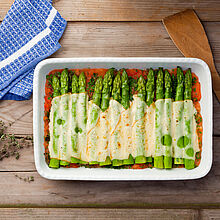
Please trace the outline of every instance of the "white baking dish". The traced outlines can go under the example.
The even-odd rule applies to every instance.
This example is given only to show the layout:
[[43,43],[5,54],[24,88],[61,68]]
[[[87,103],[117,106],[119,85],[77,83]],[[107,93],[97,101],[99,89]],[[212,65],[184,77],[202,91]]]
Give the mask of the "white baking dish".
[[[34,78],[33,110],[34,149],[36,169],[41,176],[49,179],[66,180],[171,180],[194,179],[204,177],[210,170],[212,163],[212,90],[210,70],[205,62],[199,59],[191,58],[55,58],[45,60],[39,63],[35,69]],[[184,69],[191,68],[197,75],[201,84],[201,90],[202,98],[200,102],[201,106],[201,112],[203,119],[203,142],[201,162],[199,166],[192,170],[187,170],[183,168],[174,168],[170,170],[161,169],[143,169],[139,170],[129,169],[87,168],[65,168],[53,169],[49,168],[45,161],[43,144],[44,140],[44,123],[43,119],[44,113],[44,100],[46,75],[52,70],[66,68],[109,68],[114,67],[118,69],[123,68],[137,68],[141,69],[162,67],[170,69],[174,68],[179,65]]]

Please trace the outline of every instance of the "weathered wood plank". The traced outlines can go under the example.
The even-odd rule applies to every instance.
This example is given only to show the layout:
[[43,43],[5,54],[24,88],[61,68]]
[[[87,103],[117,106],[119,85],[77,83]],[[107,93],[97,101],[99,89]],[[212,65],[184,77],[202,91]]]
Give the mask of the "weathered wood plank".
[[[172,42],[162,24],[158,22],[150,22],[146,23],[140,22],[118,22],[120,23],[106,22],[102,23],[96,22],[83,22],[79,23],[69,22],[68,27],[61,41],[62,48],[58,52],[53,55],[53,57],[87,57],[94,56],[137,57],[144,56],[153,57],[157,56],[164,57],[182,57],[182,55]],[[3,101],[0,102],[0,118],[7,122],[16,121],[11,128],[7,129],[9,133],[24,134],[33,134],[32,125],[32,100],[23,102]],[[205,25],[210,41],[212,45],[217,67],[220,71],[220,22],[207,22]],[[214,135],[220,135],[220,105],[214,96]]]
[[[33,104],[32,98],[31,100],[23,101],[17,102],[19,101],[0,101],[0,120],[3,120],[8,127],[6,131],[7,133],[22,134],[33,134],[33,106],[32,102]],[[9,126],[9,123],[11,123],[11,126]]]
[[218,209],[203,209],[205,210],[201,210],[201,212],[202,220],[220,220],[220,210]]
[[[70,1],[62,0],[54,0],[54,5],[67,21],[160,21],[164,17],[180,11],[186,9],[191,8],[195,9],[199,16],[203,21],[220,21],[220,2],[217,0],[209,0],[211,1],[201,0],[200,1],[194,0],[190,1],[184,0],[171,0],[161,1],[147,0],[149,1],[141,0],[123,0],[119,1],[115,0],[89,0],[91,1],[83,0]],[[0,15],[0,20],[2,20],[10,7],[14,0],[1,0]]]
[[[121,57],[183,57],[170,38],[161,22],[118,22],[117,23],[111,22],[79,22],[69,22],[66,30],[61,41],[62,48],[52,56],[55,57],[85,57],[96,56],[100,57],[104,56]],[[220,22],[203,22],[212,47],[216,63],[217,69],[220,69]]]
[[31,147],[24,147],[23,149],[19,150],[19,154],[20,156],[18,160],[17,160],[15,156],[12,156],[8,158],[4,158],[1,162],[0,160],[0,171],[5,171],[3,172],[10,171],[34,171],[36,170],[34,160],[34,152],[33,145],[29,146]]
[[160,220],[158,219],[168,220],[172,219],[173,220],[198,220],[198,210],[180,209],[115,209],[109,208],[111,209],[89,208],[61,208],[57,209],[53,208],[25,208],[21,209],[17,208],[0,208],[1,218],[6,220],[9,219],[19,220],[32,219],[65,219],[65,220],[72,219],[80,219],[78,220],[87,219],[98,219],[121,220],[126,219],[137,220],[135,219],[142,220],[147,220],[145,219],[154,220]]
[[[0,203],[0,207],[26,206],[33,207],[37,206],[44,207],[44,206],[51,207],[59,206],[63,207],[132,207],[171,208],[175,207],[190,208],[209,208],[216,207],[220,208],[220,137],[216,137],[214,140],[214,161],[212,169],[206,177],[198,180],[180,181],[146,181],[148,182],[140,181],[107,182],[75,181],[53,181],[45,179],[39,176],[37,172],[0,172],[0,192],[1,198]],[[16,166],[21,167],[23,160],[18,160],[15,165],[8,163],[8,169],[16,170]],[[34,176],[34,181],[29,183],[24,181],[24,178],[29,178],[27,177]],[[7,160],[3,160],[2,162],[6,168]],[[24,163],[25,170],[30,168],[25,166],[30,165]]]

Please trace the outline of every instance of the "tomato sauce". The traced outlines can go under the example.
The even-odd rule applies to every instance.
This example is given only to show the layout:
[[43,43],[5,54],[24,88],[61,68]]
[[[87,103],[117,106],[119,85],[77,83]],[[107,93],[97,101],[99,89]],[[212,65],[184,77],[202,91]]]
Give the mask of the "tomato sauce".
[[[201,92],[200,83],[198,78],[195,73],[192,73],[193,84],[192,85],[192,99],[195,107],[198,113],[196,114],[197,129],[200,151],[196,155],[195,163],[197,167],[201,162],[202,141],[203,130],[202,125],[202,117],[200,113],[201,108],[200,107]],[[49,143],[49,114],[51,105],[53,90],[52,86],[50,84],[49,79],[46,79],[45,89],[44,118],[44,136],[45,158],[47,163],[49,164],[49,151],[48,147]],[[81,72],[84,72],[86,76],[87,90],[90,99],[93,93],[93,89],[88,86],[91,81],[92,77],[104,76],[107,70],[108,69],[70,69],[67,71],[74,73],[79,76]],[[132,94],[135,94],[136,92],[135,86],[137,85],[137,80],[142,74],[145,79],[147,79],[148,70],[132,69],[126,69],[128,76],[134,80],[134,88],[132,88]],[[152,162],[147,164],[140,164],[128,165],[124,168],[140,169],[153,168]],[[63,69],[56,69],[47,74],[50,76],[58,73],[63,71]],[[80,164],[71,164],[66,167],[76,168],[81,166],[79,165]],[[177,71],[177,67],[176,69],[169,70],[170,74],[176,75]],[[99,167],[98,165],[94,165],[90,166],[88,167]],[[184,167],[184,165],[180,165],[176,166],[173,167]],[[184,73],[185,75],[185,70]]]

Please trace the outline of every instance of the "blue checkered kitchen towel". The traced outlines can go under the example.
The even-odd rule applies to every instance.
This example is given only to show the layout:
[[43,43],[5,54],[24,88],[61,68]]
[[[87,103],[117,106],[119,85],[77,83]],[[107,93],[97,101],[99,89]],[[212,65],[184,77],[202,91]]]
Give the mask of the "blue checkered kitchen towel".
[[31,97],[33,86],[33,77],[34,69],[37,63],[49,56],[59,49],[61,46],[58,42],[63,33],[66,26],[66,22],[52,5],[51,0],[15,0],[9,11],[0,26],[0,99],[9,100],[25,100]]

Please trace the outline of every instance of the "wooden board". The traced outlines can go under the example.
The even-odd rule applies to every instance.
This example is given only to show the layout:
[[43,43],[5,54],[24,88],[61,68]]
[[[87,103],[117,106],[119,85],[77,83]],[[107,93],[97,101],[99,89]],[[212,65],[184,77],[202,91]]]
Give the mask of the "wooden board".
[[[117,217],[129,219],[162,219],[191,219],[219,219],[219,210],[209,208],[220,208],[220,105],[214,97],[214,142],[214,163],[211,171],[208,176],[199,180],[183,181],[168,181],[158,182],[154,181],[112,182],[70,181],[51,181],[40,177],[34,166],[33,147],[25,148],[20,151],[21,155],[19,161],[12,157],[0,161],[0,211],[2,219],[30,219],[34,217],[40,219],[62,219],[79,218],[90,219],[96,217],[102,219],[103,215],[108,219],[117,219]],[[147,0],[122,0],[118,1],[114,0],[78,0],[74,1],[66,0],[54,0],[54,5],[69,23],[61,42],[62,48],[51,57],[83,57],[90,56],[139,57],[144,56],[183,57],[170,39],[165,29],[159,21],[164,17],[188,8],[193,8],[203,21],[210,21],[204,23],[213,51],[217,67],[220,71],[220,0],[194,0],[190,1],[184,0],[169,0],[163,1]],[[9,133],[14,133],[18,136],[32,135],[32,116],[33,112],[31,100],[22,102],[8,101],[0,101],[0,118],[8,123],[13,122],[12,126],[6,131]],[[14,0],[0,0],[0,22],[3,18]],[[43,208],[23,208],[26,207],[60,207],[59,209]],[[30,176],[34,176],[34,182],[23,181]],[[85,209],[79,207],[95,207]],[[100,209],[96,207],[105,207],[107,209]],[[17,209],[9,207],[23,207]],[[117,210],[113,207],[122,207]],[[78,207],[73,209],[66,207]]]
[[[0,185],[0,192],[1,198],[0,203],[0,207],[16,206],[35,207],[56,207],[131,207],[145,207],[158,208],[163,206],[165,208],[177,207],[188,208],[212,208],[210,207],[220,208],[220,136],[214,139],[214,161],[212,169],[206,177],[198,180],[180,181],[119,181],[108,182],[94,181],[53,181],[42,178],[37,172],[31,170],[33,161],[33,157],[23,157],[14,163],[7,163],[7,159],[1,162],[1,171],[5,171],[6,167],[9,172],[1,172]],[[24,179],[31,176],[35,177],[33,182],[25,182]],[[25,172],[19,172],[22,166]]]
[[0,208],[1,218],[6,220],[10,219],[19,220],[28,220],[34,216],[34,219],[45,219],[45,216],[47,216],[46,219],[66,219],[64,220],[73,219],[80,219],[78,220],[87,219],[97,219],[118,220],[137,220],[135,219],[142,220],[147,220],[145,219],[154,220],[162,219],[165,220],[180,220],[178,219],[185,220],[197,220],[199,216],[199,210],[175,209],[156,209],[158,210],[152,209],[111,209],[113,208],[105,209],[96,208],[98,209],[89,208],[85,209],[86,208],[61,208],[57,209],[47,208],[25,208],[21,209],[15,208]]
[[[60,0],[54,0],[54,5],[57,9],[67,21],[160,21],[164,17],[180,11],[185,9],[192,8],[197,12],[200,18],[204,21],[220,21],[220,2],[217,0],[209,0],[211,1],[203,0],[190,0],[192,1],[184,0],[169,0],[163,1],[147,0],[132,0],[134,1],[126,0],[101,0],[78,0],[74,1]],[[14,0],[1,0],[0,15],[0,20],[2,20],[9,9]]]

